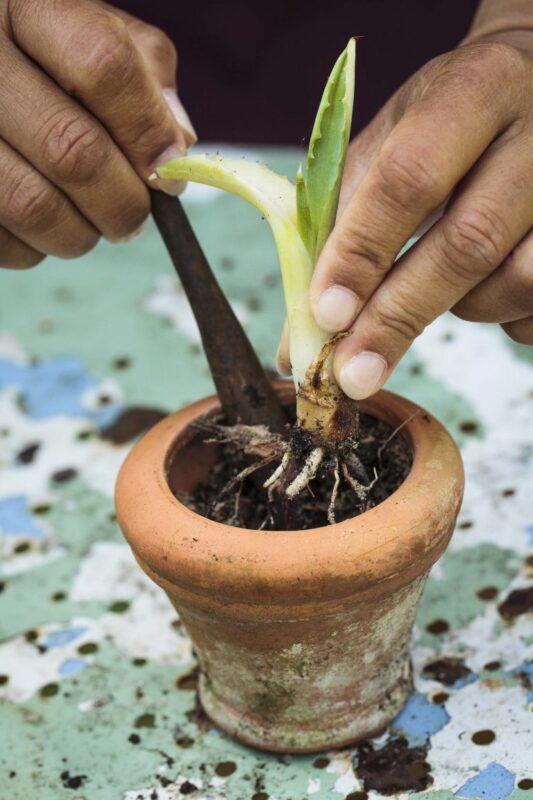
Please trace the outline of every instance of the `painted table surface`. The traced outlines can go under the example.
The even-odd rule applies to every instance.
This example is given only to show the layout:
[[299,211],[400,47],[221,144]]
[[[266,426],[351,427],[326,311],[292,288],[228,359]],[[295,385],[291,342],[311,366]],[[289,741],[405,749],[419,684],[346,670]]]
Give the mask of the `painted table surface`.
[[[211,727],[195,705],[196,670],[190,644],[165,596],[137,568],[115,522],[112,495],[116,473],[135,436],[157,417],[213,390],[196,327],[153,224],[127,246],[104,243],[77,263],[51,260],[32,272],[1,274],[0,397],[0,590],[0,797],[4,800],[174,800],[179,797],[246,800],[357,799],[387,795],[443,800],[454,796],[495,800],[533,798],[533,628],[530,614],[533,530],[533,351],[511,344],[496,327],[467,324],[447,315],[429,327],[401,364],[389,386],[426,406],[446,423],[463,448],[467,479],[466,496],[451,545],[428,579],[412,642],[416,690],[386,735],[360,747],[308,757],[275,756],[247,749]],[[265,363],[272,366],[283,313],[276,259],[267,224],[240,201],[204,187],[190,187],[185,204],[212,265]],[[292,176],[300,156],[298,151],[249,152]]]

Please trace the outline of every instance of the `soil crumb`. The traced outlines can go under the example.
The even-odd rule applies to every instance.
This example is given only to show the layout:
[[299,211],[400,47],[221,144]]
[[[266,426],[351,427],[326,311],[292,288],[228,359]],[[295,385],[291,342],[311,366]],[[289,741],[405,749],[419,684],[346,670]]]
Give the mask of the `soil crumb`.
[[[250,457],[236,449],[230,442],[220,446],[219,458],[203,483],[199,484],[193,494],[175,491],[175,496],[186,506],[205,517],[238,527],[260,530],[277,530],[275,515],[271,513],[267,492],[261,485],[277,467],[275,462],[259,472],[261,483],[256,476],[250,476],[229,491],[224,491],[230,481],[251,463]],[[335,503],[335,521],[339,522],[358,515],[382,502],[394,492],[406,478],[412,463],[411,448],[401,432],[395,433],[391,426],[367,414],[360,414],[360,435],[356,452],[369,477],[368,483],[374,483],[363,500],[342,476]],[[290,529],[309,529],[328,525],[328,514],[335,480],[332,462],[325,460],[316,477],[305,491],[289,503]]]

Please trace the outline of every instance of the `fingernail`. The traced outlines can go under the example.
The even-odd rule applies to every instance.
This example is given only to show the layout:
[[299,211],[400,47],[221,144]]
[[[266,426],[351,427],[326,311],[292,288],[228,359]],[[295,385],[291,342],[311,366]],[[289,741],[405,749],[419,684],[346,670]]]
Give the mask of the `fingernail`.
[[198,138],[190,119],[185,109],[174,90],[168,88],[163,90],[163,95],[171,111],[179,125],[183,130],[188,147],[196,143]]
[[360,309],[361,303],[356,294],[349,289],[338,285],[334,285],[322,292],[315,304],[314,313],[318,325],[325,331],[332,333],[343,331],[351,325]]
[[129,242],[138,237],[144,230],[146,226],[146,222],[143,222],[133,233],[126,235],[122,237],[110,238],[106,237],[111,243],[116,244],[120,244]]
[[[172,196],[178,196],[183,192],[186,186],[186,182],[182,181],[175,181],[159,178],[154,174],[149,176],[150,186],[153,188],[159,189]],[[164,150],[154,162],[153,167],[155,168],[168,161],[178,158],[184,157],[187,153],[186,149],[176,145],[172,145]]]
[[361,400],[370,396],[378,390],[387,367],[387,362],[381,355],[367,351],[363,351],[347,361],[340,370],[339,379],[341,387],[348,396],[355,400]]

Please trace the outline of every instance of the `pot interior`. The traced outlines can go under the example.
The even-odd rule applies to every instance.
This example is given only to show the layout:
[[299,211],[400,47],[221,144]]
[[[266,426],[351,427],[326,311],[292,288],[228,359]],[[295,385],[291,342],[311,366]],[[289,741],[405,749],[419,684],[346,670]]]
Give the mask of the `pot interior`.
[[183,492],[189,494],[193,493],[197,486],[206,480],[211,469],[218,460],[220,451],[219,445],[202,441],[201,434],[189,430],[185,433],[185,438],[181,437],[177,442],[167,461],[166,474],[168,485],[173,494],[177,492]]
[[[206,482],[212,468],[224,455],[224,448],[216,443],[203,441],[209,435],[189,427],[178,436],[167,456],[166,469],[166,477],[171,492],[176,496],[185,495],[194,496],[195,491],[201,484]],[[400,423],[388,409],[377,409],[377,414],[370,404],[370,408],[363,408],[363,417],[371,417],[387,424],[391,428],[391,434]],[[375,502],[381,502],[397,490],[410,471],[412,464],[413,443],[409,430],[400,430],[394,435],[406,445],[411,457],[411,463],[397,485],[392,487],[391,491],[388,495],[378,498]],[[207,417],[211,416],[220,423],[220,411],[213,410]],[[293,397],[284,397],[285,405],[294,404]],[[315,527],[317,522],[304,527]],[[269,477],[265,473],[264,478]]]

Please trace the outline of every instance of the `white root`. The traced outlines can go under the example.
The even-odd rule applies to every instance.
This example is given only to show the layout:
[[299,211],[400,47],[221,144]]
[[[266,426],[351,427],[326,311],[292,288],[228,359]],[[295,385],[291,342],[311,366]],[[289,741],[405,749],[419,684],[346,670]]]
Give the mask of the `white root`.
[[379,475],[376,468],[375,467],[373,468],[374,472],[374,476],[373,480],[369,483],[367,487],[366,486],[367,491],[370,491],[374,486],[378,480],[379,476]]
[[261,468],[267,465],[276,458],[276,455],[271,455],[247,467],[241,471],[229,481],[226,484],[221,490],[220,495],[223,495],[232,489],[250,475]]
[[329,524],[336,524],[335,511],[335,505],[337,498],[340,482],[339,465],[339,461],[336,457],[335,462],[334,477],[335,479],[331,495],[330,503],[328,509],[327,516]]
[[351,470],[354,471],[357,477],[366,483],[368,483],[369,479],[368,474],[364,466],[359,458],[353,451],[344,456]]
[[267,489],[271,486],[278,482],[285,470],[289,462],[290,458],[290,453],[288,449],[284,454],[281,462],[276,469],[270,476],[263,484],[263,488]]
[[344,462],[342,465],[342,472],[344,477],[350,485],[361,502],[365,501],[368,493],[368,488],[355,479],[350,473],[346,464]]
[[324,451],[322,447],[317,447],[309,454],[301,471],[289,485],[286,490],[287,497],[292,500],[303,490],[316,475],[324,457]]
[[243,483],[241,482],[238,487],[235,496],[234,508],[233,517],[233,522],[238,521],[239,518],[240,502],[243,487]]

